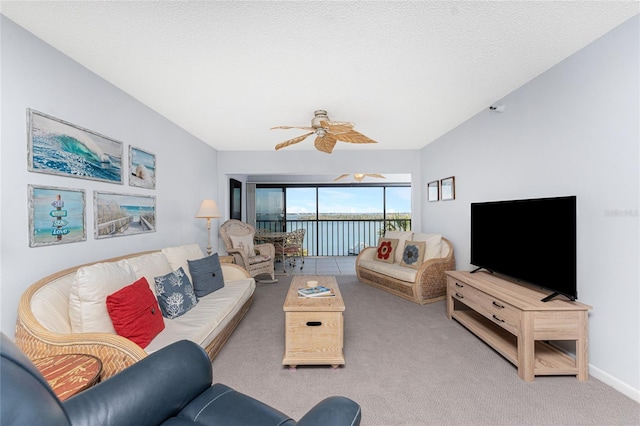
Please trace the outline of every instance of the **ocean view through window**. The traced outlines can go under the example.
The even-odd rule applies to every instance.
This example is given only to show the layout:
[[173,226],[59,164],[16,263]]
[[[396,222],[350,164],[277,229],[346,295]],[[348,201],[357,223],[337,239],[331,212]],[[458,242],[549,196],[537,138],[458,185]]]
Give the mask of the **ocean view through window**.
[[289,232],[301,228],[305,229],[304,249],[307,256],[342,256],[357,255],[364,247],[377,245],[378,238],[383,235],[385,230],[411,230],[411,185],[397,184],[388,185],[257,185],[255,194],[256,216],[256,227],[274,231],[284,231]]

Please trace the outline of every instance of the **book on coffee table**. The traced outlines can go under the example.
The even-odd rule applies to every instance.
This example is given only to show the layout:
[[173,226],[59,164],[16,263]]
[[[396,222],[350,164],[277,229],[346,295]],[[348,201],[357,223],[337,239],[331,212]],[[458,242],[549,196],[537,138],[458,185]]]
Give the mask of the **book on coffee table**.
[[299,296],[306,297],[327,297],[334,296],[333,291],[329,288],[320,285],[315,287],[307,288],[302,288],[298,289]]

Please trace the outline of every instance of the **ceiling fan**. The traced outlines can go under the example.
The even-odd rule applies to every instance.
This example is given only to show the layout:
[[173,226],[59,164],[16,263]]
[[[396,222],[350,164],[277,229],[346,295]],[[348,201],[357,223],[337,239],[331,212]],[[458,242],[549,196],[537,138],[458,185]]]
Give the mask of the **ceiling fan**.
[[330,121],[325,110],[315,110],[315,116],[311,123],[311,127],[285,126],[277,126],[270,129],[296,129],[309,130],[310,132],[283,142],[276,145],[275,149],[278,150],[298,143],[302,141],[312,134],[316,134],[314,146],[320,151],[327,153],[332,153],[337,141],[341,141],[351,143],[378,143],[359,132],[352,129],[356,124],[349,122]]
[[[386,179],[384,175],[373,173],[354,173],[353,176],[356,181],[360,182],[366,177],[377,178]],[[349,176],[351,175],[347,173],[348,174],[343,174],[337,177],[333,180],[334,182]]]

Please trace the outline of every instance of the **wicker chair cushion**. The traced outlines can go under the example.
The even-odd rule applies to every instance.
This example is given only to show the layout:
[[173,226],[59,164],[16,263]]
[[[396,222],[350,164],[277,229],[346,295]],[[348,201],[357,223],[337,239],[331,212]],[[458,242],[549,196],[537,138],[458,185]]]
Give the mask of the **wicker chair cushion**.
[[69,294],[69,314],[72,331],[76,333],[97,332],[116,333],[107,311],[106,302],[106,297],[111,294],[135,281],[136,277],[128,263],[124,260],[116,262],[105,262],[79,268]]
[[244,250],[245,254],[250,257],[253,257],[255,253],[255,249],[253,240],[253,236],[249,234],[250,235],[246,235],[240,236],[230,235],[231,240],[232,242],[233,248],[240,249]]
[[249,258],[249,265],[253,265],[269,261],[271,260],[271,256],[265,255],[258,255],[250,257]]
[[406,282],[406,284],[410,286],[415,282],[418,270],[406,267],[396,263],[392,264],[381,262],[371,259],[361,259],[360,263],[360,267],[394,278],[398,280]]

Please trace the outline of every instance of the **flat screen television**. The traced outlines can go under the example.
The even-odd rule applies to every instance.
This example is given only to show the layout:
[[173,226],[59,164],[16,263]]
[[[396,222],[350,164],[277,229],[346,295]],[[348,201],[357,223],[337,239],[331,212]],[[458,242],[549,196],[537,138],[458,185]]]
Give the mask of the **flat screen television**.
[[572,300],[577,300],[576,265],[576,196],[486,202],[471,203],[471,264],[477,266],[476,271],[482,269],[502,274],[520,281],[542,287],[550,291],[550,295],[541,300],[546,301],[561,294]]

